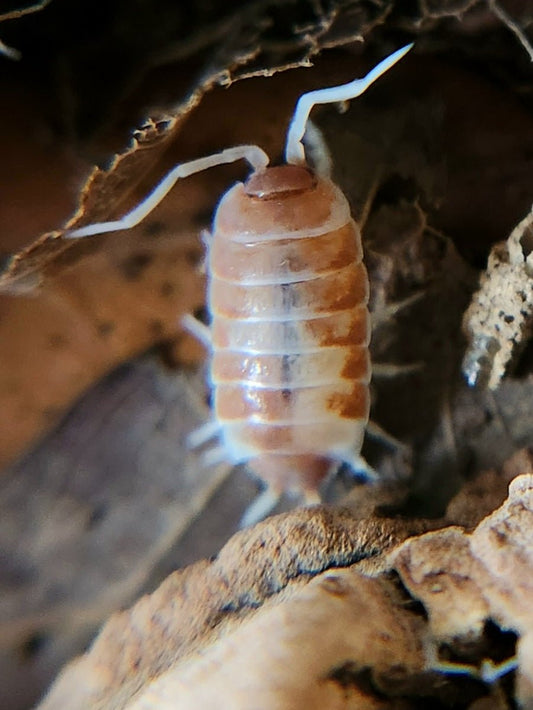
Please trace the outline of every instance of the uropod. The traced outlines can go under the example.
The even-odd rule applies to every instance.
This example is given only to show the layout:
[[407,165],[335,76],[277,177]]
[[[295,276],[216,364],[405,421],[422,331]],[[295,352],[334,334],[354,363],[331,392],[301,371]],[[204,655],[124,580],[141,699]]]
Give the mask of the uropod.
[[140,204],[119,220],[82,227],[66,233],[67,238],[77,238],[130,228],[141,222],[161,201],[178,180],[211,167],[245,159],[253,169],[245,183],[238,182],[223,195],[214,216],[212,234],[206,237],[208,289],[207,307],[212,320],[209,327],[187,315],[183,324],[203,341],[211,352],[210,383],[213,389],[213,418],[189,437],[194,447],[216,438],[219,444],[207,454],[211,463],[224,460],[233,465],[245,463],[267,486],[245,515],[245,525],[267,515],[284,492],[297,492],[307,504],[319,502],[319,490],[324,481],[343,464],[369,477],[376,475],[360,455],[369,416],[369,387],[371,368],[369,355],[370,323],[367,306],[369,287],[363,257],[360,232],[342,192],[321,170],[308,167],[302,142],[313,105],[350,100],[358,96],[408,52],[411,44],[388,56],[362,78],[343,85],[306,93],[299,98],[288,132],[284,165],[269,167],[269,158],[258,146],[242,145],[176,166]]

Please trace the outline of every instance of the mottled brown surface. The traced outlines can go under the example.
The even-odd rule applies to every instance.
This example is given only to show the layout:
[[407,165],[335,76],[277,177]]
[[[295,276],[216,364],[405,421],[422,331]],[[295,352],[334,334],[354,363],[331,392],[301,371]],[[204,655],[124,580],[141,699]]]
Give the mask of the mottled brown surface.
[[[201,252],[195,239],[186,235],[150,234],[149,225],[142,225],[135,234],[129,234],[127,243],[115,241],[108,250],[95,252],[76,264],[64,268],[61,274],[36,294],[21,296],[4,296],[0,301],[0,327],[5,334],[0,351],[0,463],[4,465],[15,456],[26,443],[59,422],[67,403],[85,391],[93,382],[107,373],[113,364],[120,362],[134,352],[142,352],[155,341],[175,335],[180,316],[201,304],[203,299],[203,279],[196,268]],[[136,319],[121,320],[124,312],[135,312]]]
[[[409,533],[409,524],[378,519],[355,522],[347,512],[324,509],[295,511],[291,514],[270,519],[250,530],[241,532],[232,538],[211,563],[201,561],[189,569],[173,574],[152,596],[144,598],[131,610],[116,616],[105,628],[93,646],[90,656],[75,663],[67,676],[58,685],[57,696],[52,695],[41,707],[61,707],[68,697],[72,703],[72,678],[80,693],[78,703],[90,703],[91,707],[124,707],[127,700],[151,678],[171,668],[176,658],[185,658],[203,646],[206,638],[216,639],[231,618],[238,624],[269,598],[277,596],[288,586],[303,582],[326,569],[340,567],[381,554],[388,547]],[[146,624],[150,630],[148,646],[143,641]],[[129,636],[129,628],[137,628],[140,635]],[[92,681],[86,686],[85,677],[91,677]],[[102,676],[100,668],[107,669]]]
[[[205,655],[201,664],[191,662],[168,672],[131,703],[126,708],[248,708],[251,702],[258,708],[343,708],[373,710],[398,707],[394,702],[372,694],[356,678],[372,665],[378,678],[396,674],[396,684],[401,688],[402,676],[423,669],[422,649],[417,636],[418,626],[416,617],[408,619],[394,613],[391,602],[394,590],[376,580],[370,580],[346,570],[322,575],[278,608],[265,608],[237,630],[230,648],[222,641]],[[398,675],[397,659],[403,658],[403,667]]]
[[[517,699],[528,708],[531,678],[530,637],[532,627],[529,582],[532,573],[531,544],[533,474],[514,478],[504,505],[483,520],[471,535],[454,526],[404,539],[409,530],[420,533],[429,522],[417,521],[404,525],[374,516],[357,522],[351,514],[317,508],[279,516],[233,537],[213,562],[199,563],[170,577],[154,594],[139,601],[132,609],[110,620],[88,654],[66,668],[40,707],[47,710],[61,710],[74,700],[95,708],[248,707],[252,701],[262,708],[324,707],[331,708],[395,707],[395,697],[403,697],[404,708],[418,708],[422,700],[462,708],[490,692],[495,709],[511,699],[512,686],[496,679],[490,690],[478,681],[478,666],[497,648],[496,639],[484,638],[487,619],[519,634]],[[462,659],[463,679],[448,674],[438,666],[441,647]],[[403,595],[389,571],[396,570],[412,598]],[[412,602],[413,597],[423,604],[424,615]]]

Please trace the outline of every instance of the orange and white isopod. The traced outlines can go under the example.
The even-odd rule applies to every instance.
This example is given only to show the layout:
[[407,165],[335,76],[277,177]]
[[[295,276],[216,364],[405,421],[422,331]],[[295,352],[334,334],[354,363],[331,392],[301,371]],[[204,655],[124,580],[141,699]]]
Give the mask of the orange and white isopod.
[[179,179],[216,165],[246,158],[253,170],[246,182],[234,185],[221,199],[214,218],[212,236],[207,240],[208,306],[212,321],[209,328],[187,316],[184,324],[212,349],[210,376],[214,396],[213,419],[190,437],[196,446],[218,436],[220,444],[210,459],[224,458],[232,464],[244,463],[268,485],[244,518],[247,523],[266,515],[284,491],[298,491],[306,502],[317,502],[320,484],[343,463],[368,475],[374,474],[360,454],[369,415],[369,385],[371,370],[369,354],[370,324],[367,306],[369,287],[363,257],[360,232],[341,190],[325,175],[307,166],[302,141],[311,109],[315,104],[344,101],[358,96],[410,50],[411,44],[385,58],[365,77],[337,87],[310,92],[300,97],[288,132],[285,164],[269,168],[267,155],[258,146],[239,146],[175,167],[142,203],[120,220],[83,227],[65,235],[74,238],[129,228],[139,223],[159,203]]

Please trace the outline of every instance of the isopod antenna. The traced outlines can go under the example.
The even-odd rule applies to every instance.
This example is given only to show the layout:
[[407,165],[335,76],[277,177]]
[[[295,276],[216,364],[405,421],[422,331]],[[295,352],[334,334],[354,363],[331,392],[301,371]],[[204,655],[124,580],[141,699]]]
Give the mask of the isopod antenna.
[[265,152],[255,145],[241,145],[226,149],[218,153],[177,165],[174,169],[170,171],[148,196],[132,210],[120,219],[86,226],[68,231],[63,236],[69,239],[80,238],[110,232],[129,229],[140,223],[163,199],[173,187],[177,181],[215,166],[234,162],[241,159],[246,159],[254,171],[259,171],[268,165],[269,159]]
[[315,105],[346,101],[357,97],[364,93],[373,82],[387,71],[395,64],[413,47],[413,42],[396,51],[384,59],[364,77],[342,85],[313,91],[303,94],[299,99],[288,131],[285,156],[287,164],[301,165],[306,163],[304,148],[302,142],[311,110]]

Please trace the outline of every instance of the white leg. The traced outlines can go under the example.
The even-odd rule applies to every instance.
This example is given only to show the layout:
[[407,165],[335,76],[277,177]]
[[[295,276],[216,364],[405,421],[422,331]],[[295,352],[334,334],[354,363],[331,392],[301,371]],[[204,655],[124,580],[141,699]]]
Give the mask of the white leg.
[[379,476],[378,472],[369,465],[363,457],[358,454],[354,454],[350,459],[345,459],[344,461],[351,469],[354,475],[364,475],[368,480],[373,481],[377,480]]
[[420,290],[402,300],[386,304],[387,315],[392,318],[400,312],[406,308],[412,305],[424,297],[425,291]]
[[264,169],[269,163],[268,157],[259,147],[251,145],[242,145],[227,149],[222,152],[184,163],[177,166],[167,174],[150,194],[138,205],[121,219],[117,220],[90,225],[66,232],[63,236],[67,238],[80,238],[103,233],[130,229],[138,224],[162,201],[178,180],[218,165],[234,162],[241,159],[247,160],[255,172]]
[[7,45],[0,39],[0,54],[1,54],[13,60],[17,61],[21,59],[22,55],[20,51],[14,48]]
[[200,233],[200,238],[204,248],[204,254],[201,262],[198,267],[198,272],[205,275],[207,273],[207,269],[209,260],[209,255],[212,242],[212,235],[209,230],[203,229]]
[[304,505],[309,507],[319,505],[323,502],[318,491],[310,490],[308,491],[304,491],[303,497]]
[[241,528],[248,527],[255,524],[265,518],[273,510],[280,500],[280,493],[269,487],[258,495],[252,504],[249,506],[241,519],[239,526]]
[[208,254],[212,243],[212,235],[210,231],[206,229],[202,229],[200,233],[200,238],[205,250],[206,254]]
[[414,46],[410,44],[398,50],[383,60],[364,77],[343,85],[309,92],[301,96],[297,104],[288,132],[286,147],[286,163],[291,164],[305,164],[305,152],[301,141],[305,133],[306,127],[311,110],[315,105],[347,101],[363,94],[370,85],[405,55]]
[[424,291],[420,291],[402,300],[391,303],[385,303],[383,298],[380,299],[375,303],[371,313],[372,328],[375,329],[379,328],[385,323],[387,323],[395,317],[400,312],[404,309],[412,305],[424,297],[425,293]]
[[396,378],[394,377],[410,374],[419,371],[425,367],[424,363],[420,362],[416,362],[409,364],[379,363],[372,363],[372,378],[375,379]]
[[214,420],[209,420],[192,432],[187,437],[187,447],[190,449],[195,449],[200,447],[213,438],[219,435],[221,430],[220,423]]
[[370,420],[367,425],[366,433],[372,438],[380,441],[393,449],[407,450],[409,447],[386,431],[374,421]]
[[210,328],[190,314],[185,314],[181,320],[181,324],[185,330],[195,337],[209,350],[211,350],[212,345]]
[[205,452],[201,457],[201,461],[203,466],[208,467],[214,466],[224,462],[228,462],[228,454],[225,446],[221,445],[212,448]]

